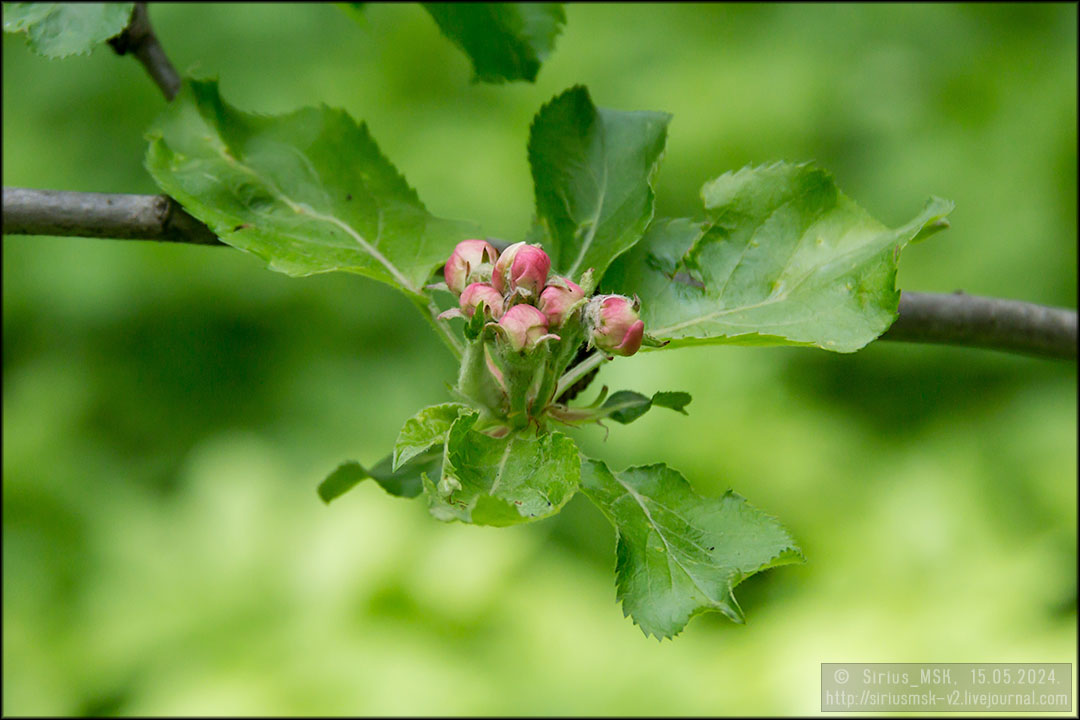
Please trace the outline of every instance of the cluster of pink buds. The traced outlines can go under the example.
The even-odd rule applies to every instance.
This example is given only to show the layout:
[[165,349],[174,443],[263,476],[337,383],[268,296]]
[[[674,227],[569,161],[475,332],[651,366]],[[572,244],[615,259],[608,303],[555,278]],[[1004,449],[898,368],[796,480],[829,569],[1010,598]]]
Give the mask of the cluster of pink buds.
[[598,295],[585,302],[585,291],[570,279],[560,276],[549,276],[552,261],[541,246],[520,242],[507,247],[501,254],[489,243],[482,240],[472,239],[460,242],[446,262],[444,275],[447,287],[459,297],[459,307],[446,312],[440,317],[461,316],[472,318],[477,311],[482,312],[486,320],[497,322],[500,333],[516,352],[531,350],[545,340],[561,338],[548,331],[562,327],[584,305],[584,312],[580,314],[592,345],[608,353],[627,356],[635,354],[643,343],[644,323],[638,318],[636,302],[619,295]]

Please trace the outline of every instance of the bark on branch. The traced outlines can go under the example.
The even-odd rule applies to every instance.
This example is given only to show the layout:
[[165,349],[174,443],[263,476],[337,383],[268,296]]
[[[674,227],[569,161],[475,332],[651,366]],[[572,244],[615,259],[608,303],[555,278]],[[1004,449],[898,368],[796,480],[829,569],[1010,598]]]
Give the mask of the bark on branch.
[[901,294],[898,320],[878,339],[923,343],[934,343],[986,348],[1054,358],[1076,359],[1078,339],[1077,311],[1018,301],[967,295],[963,293],[943,294],[905,292]]
[[[971,346],[1039,356],[1072,359],[1077,359],[1077,311],[1043,306],[1025,302],[966,295],[905,292],[901,295],[898,319],[879,340]],[[3,230],[4,234],[49,235],[152,240],[211,245],[222,244],[208,227],[184,211],[174,200],[164,195],[135,195],[67,192],[4,187],[3,192]]]
[[167,57],[151,26],[145,2],[140,2],[135,4],[131,19],[127,27],[117,36],[108,41],[118,55],[123,55],[130,52],[143,64],[147,71],[169,101],[177,94],[181,85],[181,78]]
[[213,245],[222,244],[209,228],[186,212],[178,203],[168,196],[90,193],[3,187],[3,234],[46,235],[161,241]]

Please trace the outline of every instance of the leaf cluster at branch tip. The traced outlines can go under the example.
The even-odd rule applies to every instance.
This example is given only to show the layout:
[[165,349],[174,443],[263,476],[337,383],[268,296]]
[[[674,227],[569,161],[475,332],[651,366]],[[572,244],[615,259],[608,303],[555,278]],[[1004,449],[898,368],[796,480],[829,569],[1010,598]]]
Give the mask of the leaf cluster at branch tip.
[[[953,203],[933,197],[912,221],[889,229],[844,195],[827,172],[810,164],[775,163],[722,174],[702,187],[703,218],[654,218],[654,183],[664,151],[669,114],[596,108],[586,88],[574,86],[542,107],[531,126],[528,151],[535,186],[536,214],[527,241],[543,245],[553,273],[588,284],[585,300],[595,289],[634,298],[648,332],[661,338],[644,344],[651,350],[702,343],[785,344],[850,353],[879,336],[896,317],[898,253],[908,244],[942,228]],[[603,419],[629,424],[655,405],[686,414],[687,393],[619,391],[586,407],[571,407],[555,397],[593,366],[584,363],[555,382],[584,347],[584,324],[558,320],[559,342],[513,345],[496,358],[484,350],[488,310],[465,303],[474,315],[452,328],[465,351],[455,402],[425,408],[404,424],[392,454],[370,469],[353,462],[343,464],[318,488],[326,502],[371,477],[393,495],[425,497],[432,515],[442,520],[501,527],[553,516],[580,489],[615,526],[617,537],[617,595],[625,611],[649,636],[674,637],[699,612],[717,611],[738,622],[744,618],[732,591],[746,576],[803,559],[801,552],[780,524],[731,492],[719,498],[702,497],[677,471],[660,464],[613,472],[602,462],[583,457],[571,437],[547,428],[547,418],[572,424]],[[430,284],[435,271],[463,239],[480,236],[472,225],[434,218],[376,145],[366,127],[339,110],[309,108],[275,118],[241,112],[221,100],[215,81],[190,81],[150,131],[147,166],[162,188],[232,245],[265,258],[272,268],[295,275],[340,270],[361,274],[397,287],[428,308],[448,285]],[[487,300],[533,303],[506,295]],[[493,386],[522,389],[499,394]]]

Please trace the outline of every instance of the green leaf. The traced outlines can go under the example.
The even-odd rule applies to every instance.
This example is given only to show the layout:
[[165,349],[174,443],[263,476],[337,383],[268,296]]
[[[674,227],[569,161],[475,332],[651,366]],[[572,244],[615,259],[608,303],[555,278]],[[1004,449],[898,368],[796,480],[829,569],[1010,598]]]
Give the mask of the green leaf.
[[317,489],[320,498],[327,504],[332,500],[342,495],[361,481],[370,477],[370,473],[356,461],[345,461],[320,483]]
[[393,469],[397,470],[400,466],[408,462],[414,457],[435,445],[442,447],[451,426],[466,406],[458,403],[447,403],[426,407],[404,423],[396,441],[393,454]]
[[686,415],[685,407],[691,402],[692,398],[689,393],[681,391],[664,391],[655,393],[652,398],[652,402],[653,406],[664,407]]
[[272,269],[296,276],[339,270],[365,275],[418,295],[435,268],[445,261],[457,242],[474,233],[472,227],[429,215],[415,193],[380,152],[364,124],[358,124],[343,111],[321,106],[278,116],[255,115],[236,110],[221,99],[216,81],[188,81],[148,133],[147,167],[161,188],[214,230],[225,243],[265,258]]
[[26,32],[29,47],[35,52],[48,57],[59,58],[75,54],[87,54],[95,47],[123,31],[131,17],[135,3],[3,3],[3,28],[5,32]]
[[369,470],[356,461],[346,461],[331,473],[318,487],[318,495],[327,504],[351,489],[360,482],[366,479],[373,479],[389,494],[401,497],[412,498],[420,494],[423,488],[422,478],[428,475],[438,476],[443,458],[442,448],[439,447],[416,455],[408,462],[396,470],[392,469],[392,455],[388,455]]
[[661,464],[632,468],[615,475],[600,461],[584,460],[582,471],[582,490],[615,526],[617,535],[616,562],[617,597],[626,613],[647,634],[660,638],[676,636],[694,615],[707,611],[720,611],[735,622],[743,622],[743,615],[732,591],[743,579],[768,568],[805,561],[801,552],[785,529],[776,520],[749,505],[742,497],[730,491],[718,498],[699,496],[678,472]]
[[691,400],[690,394],[685,392],[658,392],[650,398],[634,391],[623,390],[612,394],[601,407],[600,411],[603,415],[623,424],[629,424],[646,413],[654,405],[671,409],[683,414],[687,414],[684,408]]
[[443,34],[465,52],[472,60],[476,81],[497,82],[520,80],[535,81],[541,63],[554,48],[555,39],[565,22],[565,15],[561,3],[423,3],[425,8],[435,20]]
[[838,352],[854,352],[882,334],[896,319],[899,296],[895,286],[898,254],[909,241],[947,226],[943,219],[954,207],[950,201],[932,197],[918,217],[896,229],[888,229],[838,190],[830,174],[809,164],[776,164],[728,173],[706,184],[702,190],[708,220],[702,223],[679,218],[652,222],[642,242],[615,263],[603,281],[608,291],[639,295],[647,333],[672,340],[668,347],[705,343],[814,346]]
[[457,520],[480,525],[507,526],[541,519],[557,513],[576,491],[579,483],[581,464],[576,446],[570,438],[558,432],[551,432],[536,436],[531,429],[513,432],[502,438],[494,438],[472,428],[479,418],[477,412],[460,416],[454,423],[448,435],[442,478],[437,487],[431,480],[425,480],[431,514],[443,521]]
[[529,237],[540,240],[552,259],[552,270],[575,280],[588,268],[594,268],[595,277],[599,279],[613,259],[639,241],[654,213],[653,179],[664,151],[669,114],[657,112],[628,112],[595,108],[585,87],[575,86],[556,97],[539,111],[531,128],[528,152],[535,187],[537,223]]

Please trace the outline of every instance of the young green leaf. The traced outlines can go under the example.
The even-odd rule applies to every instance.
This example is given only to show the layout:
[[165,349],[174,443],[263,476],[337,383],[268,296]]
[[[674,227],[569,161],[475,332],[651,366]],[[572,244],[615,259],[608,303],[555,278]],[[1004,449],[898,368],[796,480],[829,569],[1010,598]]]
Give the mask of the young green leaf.
[[586,269],[593,268],[596,278],[600,278],[613,259],[639,241],[654,213],[653,179],[664,151],[669,114],[658,112],[628,112],[595,108],[585,87],[576,86],[559,95],[539,110],[531,128],[528,151],[535,187],[537,222],[529,238],[542,243],[552,260],[552,271],[576,280]]
[[643,415],[653,406],[665,407],[674,410],[683,414],[687,414],[684,408],[691,400],[689,393],[681,392],[658,392],[650,398],[634,391],[623,390],[613,393],[600,408],[600,413],[604,416],[623,424],[629,424]]
[[94,47],[119,34],[128,25],[135,3],[3,3],[3,28],[5,32],[26,32],[29,47],[36,53],[53,58],[60,58],[74,54],[88,54]]
[[242,112],[222,101],[216,81],[188,81],[148,133],[147,167],[161,188],[214,230],[225,243],[265,258],[272,269],[296,276],[339,270],[366,275],[418,296],[431,273],[473,229],[461,223],[442,220],[429,214],[415,193],[380,152],[364,124],[358,124],[343,111],[324,107],[302,109],[286,115],[266,116]]
[[686,415],[685,407],[691,402],[692,398],[689,393],[681,391],[664,391],[653,394],[652,399],[652,406],[664,407]]
[[466,406],[458,403],[447,403],[426,407],[404,423],[394,447],[392,469],[396,470],[417,455],[436,445],[442,447],[451,426]]
[[632,468],[614,475],[603,462],[585,459],[582,468],[582,490],[615,526],[617,535],[616,562],[617,598],[623,603],[623,609],[644,632],[660,638],[676,636],[694,615],[707,611],[720,611],[735,622],[743,622],[743,615],[732,591],[743,579],[768,568],[804,561],[801,551],[778,522],[730,491],[718,498],[696,495],[682,475],[662,464]]
[[838,190],[830,174],[809,164],[780,164],[747,168],[720,176],[702,188],[707,218],[704,223],[681,219],[653,221],[642,242],[616,262],[603,281],[611,291],[638,295],[642,302],[641,316],[650,335],[672,340],[668,347],[705,343],[814,346],[840,352],[854,352],[879,336],[896,320],[899,295],[895,285],[898,254],[911,239],[942,227],[954,203],[932,197],[918,217],[896,229],[888,229]]
[[557,513],[577,490],[581,468],[577,447],[571,439],[556,431],[537,436],[529,427],[496,439],[473,429],[479,414],[473,413],[460,416],[451,427],[447,440],[442,479],[437,486],[429,479],[425,483],[432,515],[443,521],[457,520],[480,525],[504,526],[538,520]]
[[415,455],[395,471],[392,466],[393,455],[387,455],[369,470],[356,461],[346,461],[331,473],[318,487],[318,493],[323,502],[328,503],[351,489],[361,481],[369,478],[374,479],[388,494],[412,499],[422,492],[422,477],[426,475],[439,476],[443,456],[442,447],[437,447]]

